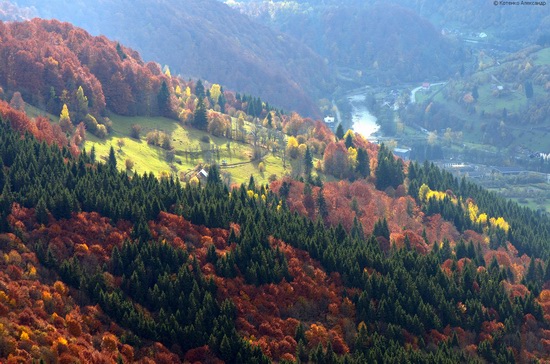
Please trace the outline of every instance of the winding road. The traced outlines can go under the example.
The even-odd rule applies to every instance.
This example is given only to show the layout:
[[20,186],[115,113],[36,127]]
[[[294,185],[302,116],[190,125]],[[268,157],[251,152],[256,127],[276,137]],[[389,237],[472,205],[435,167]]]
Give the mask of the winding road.
[[[410,98],[410,103],[412,104],[416,103],[415,93],[419,91],[419,90],[423,88],[423,86],[420,86],[415,88],[411,91]],[[434,86],[445,85],[449,82],[440,82],[438,83],[434,83],[430,85],[430,87]],[[440,91],[439,89],[438,92]]]

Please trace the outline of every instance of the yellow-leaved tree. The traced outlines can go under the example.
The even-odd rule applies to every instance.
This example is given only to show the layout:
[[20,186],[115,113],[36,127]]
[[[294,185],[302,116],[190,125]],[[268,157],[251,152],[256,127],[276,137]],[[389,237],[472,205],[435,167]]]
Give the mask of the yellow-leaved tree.
[[349,147],[348,150],[348,159],[350,166],[350,167],[355,168],[357,165],[357,154],[358,154],[357,150],[353,147]]
[[63,132],[68,132],[72,129],[72,125],[68,108],[66,104],[64,104],[60,115],[59,124]]
[[292,136],[288,138],[287,145],[287,152],[292,159],[296,159],[299,154],[299,148],[298,150],[299,144],[296,138]]
[[215,103],[217,104],[221,95],[221,86],[218,84],[213,84],[210,89],[210,96],[214,102]]

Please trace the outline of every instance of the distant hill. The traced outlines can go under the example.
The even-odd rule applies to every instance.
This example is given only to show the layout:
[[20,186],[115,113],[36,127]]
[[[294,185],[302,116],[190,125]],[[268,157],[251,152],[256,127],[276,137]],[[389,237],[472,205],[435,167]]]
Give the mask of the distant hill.
[[[73,116],[73,124],[83,121],[88,111],[95,117],[104,116],[107,110],[126,115],[153,115],[162,113],[159,107],[157,97],[162,81],[168,82],[168,78],[155,63],[144,63],[138,53],[104,37],[94,37],[82,29],[67,23],[36,19],[26,22],[0,23],[1,51],[0,85],[9,96],[15,92],[20,92],[26,101],[55,115],[59,115],[63,104],[67,104]],[[77,92],[80,86],[87,106],[79,105]]]
[[550,16],[545,6],[537,5],[494,5],[493,1],[481,1],[471,0],[459,2],[448,0],[436,1],[422,0],[413,2],[405,0],[392,0],[405,7],[410,8],[422,16],[429,19],[439,26],[448,28],[459,27],[462,31],[484,32],[498,37],[507,42],[533,42],[542,34],[548,33],[550,22]]
[[232,5],[260,21],[270,24],[274,29],[283,31],[299,39],[336,65],[349,68],[363,73],[372,82],[384,83],[446,78],[455,73],[464,55],[460,46],[443,37],[431,23],[410,9],[394,4],[369,4],[350,2],[335,5],[331,2],[314,3],[310,2],[290,5],[282,2],[269,3],[259,2],[240,2]]
[[41,17],[61,19],[82,27],[94,34],[104,34],[138,50],[146,60],[154,60],[172,67],[172,72],[209,80],[244,93],[257,95],[273,104],[288,110],[296,110],[307,115],[318,115],[314,99],[329,90],[331,85],[331,76],[322,58],[298,41],[252,21],[247,17],[223,4],[213,0],[191,0],[179,1],[171,0],[155,3],[143,0],[133,1],[103,1],[100,6],[89,6],[88,2],[59,0],[45,2],[33,0],[18,0],[19,6],[34,6]]

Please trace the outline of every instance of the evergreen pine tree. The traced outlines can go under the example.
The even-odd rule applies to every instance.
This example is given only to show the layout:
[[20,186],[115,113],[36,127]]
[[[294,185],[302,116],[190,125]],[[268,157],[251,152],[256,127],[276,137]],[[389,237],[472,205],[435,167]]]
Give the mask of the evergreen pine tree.
[[95,145],[92,145],[92,147],[90,153],[90,161],[92,164],[96,162],[96,158]]
[[311,172],[313,167],[313,159],[309,146],[305,148],[306,149],[304,157],[304,165],[305,175],[308,180],[311,176]]
[[199,97],[197,105],[195,111],[194,110],[193,125],[194,127],[200,130],[207,130],[208,124],[206,108],[203,97]]
[[370,162],[369,157],[367,151],[361,148],[360,147],[357,151],[357,161],[356,170],[355,170],[358,175],[363,178],[366,178],[370,176]]
[[248,188],[248,190],[255,190],[256,186],[255,185],[255,181],[253,175],[251,175],[249,179]]
[[378,164],[376,170],[376,188],[382,191],[389,187],[397,188],[404,180],[404,176],[402,163],[394,157],[392,152],[386,148],[386,147],[383,143],[380,147],[378,154]]
[[41,197],[38,202],[35,211],[36,218],[38,223],[41,224],[47,224],[48,220],[48,214],[47,207],[44,198],[45,197]]
[[341,123],[340,123],[337,128],[335,133],[336,139],[337,141],[342,139],[344,136],[344,131]]
[[380,219],[375,223],[373,231],[373,235],[374,237],[378,237],[380,236],[386,238],[388,241],[390,238],[390,232],[388,226],[387,221],[385,218],[381,219]]
[[305,333],[305,327],[301,321],[297,326],[295,332],[295,337],[296,342],[300,342],[301,341],[305,344],[307,344],[307,339]]
[[205,97],[206,95],[204,86],[201,80],[199,79],[196,84],[195,87],[195,95],[200,99]]
[[122,49],[121,45],[117,41],[116,50],[118,55],[121,60],[125,60],[127,57],[127,56]]
[[324,188],[320,188],[318,192],[317,201],[318,210],[319,214],[323,219],[327,218],[329,213],[327,204],[324,196],[323,189]]
[[216,185],[220,183],[221,182],[219,166],[217,164],[213,164],[210,168],[208,174],[207,181],[207,185]]
[[116,169],[117,165],[117,162],[115,152],[113,147],[111,145],[109,152],[108,160],[107,165],[112,168],[115,169]]
[[351,132],[348,132],[345,137],[345,145],[347,149],[354,146],[352,134]]
[[171,113],[170,106],[170,94],[167,83],[163,79],[163,81],[157,95],[157,99],[159,112],[160,115],[167,116]]

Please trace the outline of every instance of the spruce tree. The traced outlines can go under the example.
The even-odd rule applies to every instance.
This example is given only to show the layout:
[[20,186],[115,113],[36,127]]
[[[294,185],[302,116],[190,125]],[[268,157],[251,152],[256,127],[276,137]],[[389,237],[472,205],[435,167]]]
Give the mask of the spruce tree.
[[127,57],[127,56],[123,50],[120,44],[120,43],[117,42],[116,49],[118,55],[121,60],[125,60]]
[[348,132],[345,137],[345,145],[347,149],[354,146],[352,134],[351,132]]
[[159,114],[163,116],[168,116],[170,113],[170,93],[166,81],[163,81],[157,95],[157,100],[158,104]]
[[313,167],[313,159],[309,146],[305,148],[306,149],[304,157],[304,165],[305,175],[308,180],[311,176],[311,172]]
[[386,148],[384,144],[382,144],[378,153],[378,165],[376,169],[376,188],[382,191],[389,187],[397,188],[404,180],[404,176],[402,163],[394,157],[392,152]]
[[210,168],[208,174],[207,181],[207,185],[216,185],[220,183],[221,179],[220,180],[220,175],[219,166],[215,164],[213,164]]
[[341,123],[340,123],[337,128],[335,133],[336,139],[337,141],[342,139],[344,136],[344,131]]
[[95,163],[96,159],[95,145],[92,145],[92,147],[90,153],[90,161],[92,164]]
[[318,211],[320,216],[325,220],[329,213],[327,204],[324,196],[323,189],[324,188],[320,188],[318,192],[317,201]]
[[195,87],[195,94],[200,100],[200,98],[204,98],[206,95],[204,86],[201,80],[199,79],[196,84]]
[[35,210],[36,219],[39,224],[47,224],[48,220],[48,214],[47,207],[43,196],[39,200]]
[[111,146],[110,148],[107,165],[112,168],[116,170],[117,164],[115,152],[113,147]]
[[369,157],[367,151],[361,148],[360,147],[357,151],[357,158],[356,173],[362,178],[366,178],[370,176],[370,162]]
[[194,113],[193,122],[193,126],[198,129],[201,130],[207,130],[208,124],[206,108],[203,97],[199,97],[197,105]]

